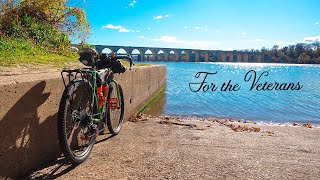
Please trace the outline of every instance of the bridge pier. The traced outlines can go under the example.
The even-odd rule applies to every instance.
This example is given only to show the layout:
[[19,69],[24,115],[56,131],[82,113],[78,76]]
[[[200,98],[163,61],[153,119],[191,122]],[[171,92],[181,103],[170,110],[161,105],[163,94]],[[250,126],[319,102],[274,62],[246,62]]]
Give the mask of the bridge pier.
[[235,62],[241,62],[241,55],[242,57],[241,53],[238,52],[237,55],[237,59],[236,57],[237,61]]
[[243,53],[242,58],[242,62],[248,62],[248,58],[249,60],[248,55],[247,53]]
[[226,62],[226,60],[225,53],[224,53],[220,51],[219,52],[219,61],[222,62]]
[[208,53],[208,62],[213,62],[214,60],[213,51],[207,51]]
[[261,63],[261,55],[260,54],[256,54],[255,57],[255,62]]
[[227,57],[226,62],[233,62],[233,54],[234,53],[230,52],[225,53],[227,54]]

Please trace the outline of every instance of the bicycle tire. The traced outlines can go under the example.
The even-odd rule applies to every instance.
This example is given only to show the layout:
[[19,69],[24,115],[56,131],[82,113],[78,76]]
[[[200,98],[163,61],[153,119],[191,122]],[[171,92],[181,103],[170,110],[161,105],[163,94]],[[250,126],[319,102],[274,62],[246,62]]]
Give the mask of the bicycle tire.
[[[109,91],[107,100],[110,104],[110,98],[117,98],[120,103],[120,107],[119,104],[117,109],[111,109],[108,105],[107,110],[107,124],[109,132],[113,135],[117,135],[120,131],[122,127],[123,122],[124,110],[124,102],[123,93],[121,85],[115,82],[111,82],[110,84],[109,82]],[[119,98],[117,96],[117,91],[118,89],[119,97]],[[118,86],[118,88],[115,87]]]
[[[78,120],[75,122],[73,114],[78,110],[73,110],[75,102],[73,98],[80,97],[76,94],[77,90],[81,91],[80,87],[84,87],[88,90],[86,94],[88,95],[83,102],[85,103],[85,106],[88,106],[88,102],[90,107],[84,107],[80,112],[88,113],[92,112],[90,106],[90,102],[92,90],[92,85],[88,81],[80,79],[75,79],[69,83],[64,91],[60,102],[58,114],[58,124],[57,128],[58,132],[58,138],[61,149],[64,155],[72,164],[76,165],[80,164],[86,160],[90,154],[93,148],[96,139],[96,135],[92,135],[89,139],[84,139],[86,140],[81,139],[87,132],[81,130],[85,129],[89,130],[87,126],[88,122],[86,117],[86,120]],[[82,141],[88,141],[88,144],[85,144],[86,148],[83,153],[79,155],[74,152],[79,151],[75,148],[80,148],[78,136]],[[82,100],[83,94],[83,89],[82,94],[78,104],[80,104]],[[69,140],[70,136],[72,138],[69,145]],[[80,130],[74,130],[77,126]],[[71,127],[72,129],[70,133],[68,131]],[[77,137],[76,141],[73,140],[74,137]],[[84,133],[81,136],[80,132]],[[81,115],[79,112],[79,119]]]

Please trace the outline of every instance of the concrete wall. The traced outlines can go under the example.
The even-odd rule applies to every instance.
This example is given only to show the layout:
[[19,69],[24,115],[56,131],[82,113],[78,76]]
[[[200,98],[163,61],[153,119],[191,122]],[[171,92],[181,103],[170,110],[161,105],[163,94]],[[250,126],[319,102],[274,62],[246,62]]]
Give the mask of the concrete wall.
[[[0,150],[0,179],[10,177],[17,177],[29,172],[29,171],[54,160],[61,155],[57,138],[57,117],[58,107],[64,87],[59,73],[53,73],[49,74],[29,74],[13,76],[4,76],[0,77],[0,137],[1,141]],[[125,121],[136,112],[166,83],[166,66],[149,66],[147,67],[136,67],[132,70],[115,76],[116,80],[122,85],[125,99]]]

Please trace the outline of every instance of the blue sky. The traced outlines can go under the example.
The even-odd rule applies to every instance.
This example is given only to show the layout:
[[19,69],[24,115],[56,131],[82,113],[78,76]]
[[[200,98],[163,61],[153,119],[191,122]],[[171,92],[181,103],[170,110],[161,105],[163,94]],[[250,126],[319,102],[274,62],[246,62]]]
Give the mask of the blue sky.
[[85,9],[88,15],[88,20],[92,27],[92,34],[90,38],[90,44],[130,46],[164,47],[223,50],[260,49],[263,47],[270,48],[277,43],[280,47],[303,42],[309,42],[320,41],[320,15],[319,10],[320,4],[320,0],[86,0],[86,4]]

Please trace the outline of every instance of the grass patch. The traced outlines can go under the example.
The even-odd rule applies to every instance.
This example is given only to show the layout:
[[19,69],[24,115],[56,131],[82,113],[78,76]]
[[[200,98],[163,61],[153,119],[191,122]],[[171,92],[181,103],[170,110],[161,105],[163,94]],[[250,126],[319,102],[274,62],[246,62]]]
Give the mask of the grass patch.
[[[0,36],[0,66],[8,67],[26,64],[31,65],[36,65],[38,64],[43,65],[50,64],[51,66],[60,67],[66,64],[79,62],[79,56],[77,52],[70,49],[65,50],[63,54],[55,52],[50,52],[50,48],[35,44],[35,43],[30,40],[26,39],[6,38]],[[129,67],[130,65],[129,61],[125,60],[121,60],[124,66]],[[135,66],[150,66],[151,64],[136,63]]]
[[30,40],[18,39],[10,38],[0,38],[0,66],[12,66],[22,64],[41,64],[58,63],[77,62],[78,56],[76,52],[68,53],[68,55],[58,54],[50,51],[48,47],[41,47],[43,46],[33,44]]
[[140,63],[135,63],[135,66],[152,66],[152,64]]
[[[126,67],[130,67],[130,62],[127,60],[120,60],[122,64]],[[134,63],[134,66],[152,66],[152,64],[138,63]]]

